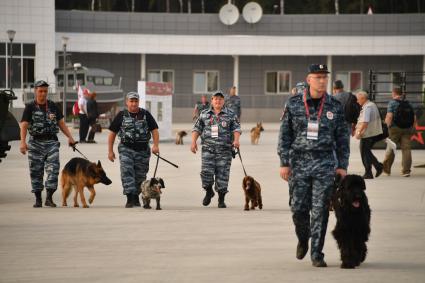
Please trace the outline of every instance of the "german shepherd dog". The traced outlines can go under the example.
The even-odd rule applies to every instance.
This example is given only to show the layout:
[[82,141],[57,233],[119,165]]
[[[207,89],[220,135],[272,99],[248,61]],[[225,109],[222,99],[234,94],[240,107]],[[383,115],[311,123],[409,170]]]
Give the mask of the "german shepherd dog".
[[265,129],[262,126],[262,122],[258,122],[256,126],[251,129],[251,144],[254,145],[258,145],[261,133]]
[[165,188],[165,186],[164,182],[162,178],[156,177],[157,178],[152,178],[149,180],[145,180],[142,184],[140,189],[139,190],[139,194],[142,193],[143,208],[147,209],[151,209],[150,202],[151,199],[156,199],[156,210],[160,210],[162,209],[160,205],[160,200],[162,192],[163,191],[160,190]]
[[242,186],[245,196],[245,203],[244,210],[248,211],[249,209],[250,211],[249,202],[251,202],[251,210],[255,210],[255,207],[259,207],[261,210],[263,206],[261,192],[261,188],[260,184],[256,181],[255,181],[253,177],[249,176],[247,176],[243,178]]
[[185,131],[178,131],[176,134],[175,144],[178,145],[183,145],[183,137],[187,135],[187,132]]
[[72,187],[74,187],[75,194],[74,195],[74,207],[79,207],[77,198],[79,193],[80,195],[81,202],[84,208],[88,208],[84,195],[84,187],[87,187],[90,192],[89,203],[92,204],[96,194],[94,188],[94,184],[102,183],[109,186],[112,182],[106,175],[99,160],[97,164],[82,158],[72,158],[65,166],[61,173],[62,196],[62,206],[67,207],[67,199],[71,192]]
[[336,183],[337,189],[333,196],[332,201],[336,218],[336,225],[332,233],[337,242],[340,251],[342,263],[340,268],[354,268],[358,266],[365,260],[367,253],[367,248],[366,243],[368,240],[371,229],[370,228],[371,211],[368,203],[368,199],[365,193],[366,188],[364,179],[360,176],[356,175],[347,175],[341,181],[341,175],[336,175]]

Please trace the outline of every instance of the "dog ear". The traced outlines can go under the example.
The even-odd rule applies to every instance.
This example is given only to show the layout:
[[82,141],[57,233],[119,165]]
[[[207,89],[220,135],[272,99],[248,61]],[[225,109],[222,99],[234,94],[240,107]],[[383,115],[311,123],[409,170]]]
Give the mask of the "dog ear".
[[97,167],[101,168],[102,166],[100,160],[98,160]]
[[161,184],[161,188],[165,189],[165,184],[162,178],[159,178],[159,183]]
[[96,165],[96,164],[93,163],[89,165],[88,168],[88,172],[87,172],[90,177],[95,178],[98,176]]

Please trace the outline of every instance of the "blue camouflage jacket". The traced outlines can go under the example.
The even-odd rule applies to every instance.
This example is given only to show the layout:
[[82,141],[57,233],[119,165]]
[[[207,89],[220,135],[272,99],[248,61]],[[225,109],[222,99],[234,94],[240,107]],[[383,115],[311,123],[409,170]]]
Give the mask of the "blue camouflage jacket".
[[319,124],[318,139],[314,140],[307,139],[307,131],[308,117],[307,119],[305,104],[303,99],[305,94],[310,116],[310,120],[317,120],[317,118],[320,106],[315,108],[308,90],[303,93],[299,93],[289,98],[288,102],[285,108],[279,134],[278,151],[281,166],[290,166],[290,160],[296,153],[309,152],[315,153],[335,151],[337,160],[337,168],[347,169],[349,157],[349,138],[347,132],[348,130],[345,122],[343,109],[339,101],[325,93],[323,108]]
[[[201,137],[201,143],[205,146],[212,148],[218,148],[216,147],[227,148],[231,149],[232,142],[233,132],[241,132],[240,124],[238,119],[236,115],[230,110],[226,107],[223,107],[221,111],[218,115],[215,115],[213,110],[210,106],[210,108],[202,111],[195,123],[192,131],[195,131],[199,133]],[[213,138],[211,135],[211,125],[218,125],[218,138]]]

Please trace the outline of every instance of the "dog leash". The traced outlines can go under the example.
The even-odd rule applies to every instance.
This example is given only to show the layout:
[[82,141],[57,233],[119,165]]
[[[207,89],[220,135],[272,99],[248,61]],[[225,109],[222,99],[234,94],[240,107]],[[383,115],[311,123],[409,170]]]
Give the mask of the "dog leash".
[[156,155],[158,159],[160,159],[168,163],[176,168],[179,168],[179,166],[164,158],[159,155],[160,154],[154,153],[154,155]]
[[156,176],[156,174],[159,162],[159,154],[154,154],[157,156],[155,169],[154,172],[153,178],[157,177]]
[[74,144],[70,145],[72,148],[74,153],[76,151],[87,160],[89,159],[80,151],[80,150],[76,148],[76,144],[79,142],[75,142]]
[[241,164],[246,178],[247,174],[245,168],[243,164],[242,158],[240,153],[240,149],[238,149],[237,153],[241,162]]

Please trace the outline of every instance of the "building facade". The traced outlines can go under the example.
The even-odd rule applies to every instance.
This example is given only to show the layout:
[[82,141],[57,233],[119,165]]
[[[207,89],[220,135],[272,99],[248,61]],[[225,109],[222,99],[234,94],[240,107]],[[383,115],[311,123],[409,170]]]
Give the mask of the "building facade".
[[[332,80],[341,79],[348,90],[369,89],[369,69],[388,72],[382,79],[388,81],[383,87],[383,92],[390,91],[398,82],[399,73],[408,71],[425,72],[425,14],[359,15],[264,15],[258,24],[247,24],[241,16],[235,25],[228,27],[221,23],[217,14],[184,14],[66,11],[54,11],[54,0],[46,0],[34,2],[21,0],[15,1],[8,0],[1,3],[0,20],[6,31],[0,33],[0,42],[6,47],[7,38],[6,29],[17,29],[16,42],[35,44],[34,78],[54,82],[53,69],[61,64],[62,50],[61,37],[69,37],[68,48],[73,63],[77,62],[88,67],[105,69],[115,74],[115,80],[121,79],[121,85],[124,91],[137,90],[137,81],[171,82],[173,86],[173,122],[190,122],[193,106],[202,94],[210,94],[217,90],[227,91],[231,86],[237,86],[243,108],[242,121],[278,121],[284,103],[295,84],[305,79],[308,65],[314,63],[328,64]],[[424,88],[423,84],[410,84],[406,90],[419,94]],[[27,16],[38,18],[41,12],[48,14],[44,19],[31,22]],[[0,61],[0,76],[7,77],[7,69]],[[28,5],[28,15],[21,12],[19,7]],[[7,57],[3,51],[0,55],[0,60]],[[37,8],[40,4],[49,8]],[[22,63],[26,55],[22,55]]]

